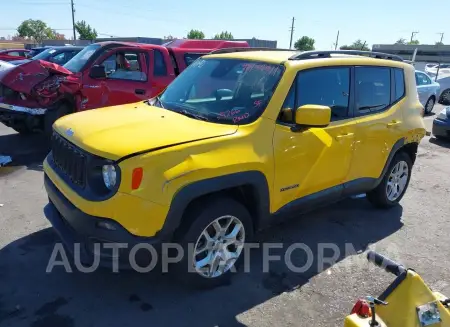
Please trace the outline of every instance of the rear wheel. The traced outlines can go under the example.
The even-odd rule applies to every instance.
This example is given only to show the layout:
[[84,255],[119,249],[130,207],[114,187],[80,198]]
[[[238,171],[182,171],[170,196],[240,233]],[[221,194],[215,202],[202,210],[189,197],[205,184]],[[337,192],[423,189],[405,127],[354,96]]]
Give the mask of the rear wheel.
[[177,278],[190,287],[195,288],[212,288],[228,282],[234,267],[238,266],[243,261],[243,249],[245,242],[249,240],[252,235],[252,223],[250,215],[245,207],[240,203],[230,198],[215,198],[187,214],[184,218],[192,222],[183,235],[181,242],[184,252],[183,259],[177,264],[176,269]]
[[445,89],[447,90],[443,91],[440,97],[440,103],[441,103],[445,105],[450,105],[450,89]]
[[435,100],[434,96],[431,96],[428,100],[425,106],[425,114],[430,114],[433,110],[435,104]]
[[367,197],[370,202],[377,207],[384,208],[394,207],[403,197],[409,184],[410,178],[411,177],[412,163],[411,158],[405,152],[401,152],[395,155],[380,184],[373,190],[367,193]]

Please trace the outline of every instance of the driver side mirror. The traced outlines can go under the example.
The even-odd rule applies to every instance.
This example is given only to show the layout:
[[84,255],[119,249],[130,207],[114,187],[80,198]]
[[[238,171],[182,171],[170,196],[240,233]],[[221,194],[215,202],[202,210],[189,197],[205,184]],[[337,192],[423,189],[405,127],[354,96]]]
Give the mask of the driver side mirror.
[[296,110],[294,119],[296,126],[292,127],[291,131],[298,131],[303,128],[314,127],[325,127],[329,125],[331,121],[331,108],[327,106],[317,105],[303,105]]
[[102,65],[94,65],[90,70],[89,75],[91,78],[98,79],[102,79],[107,77],[105,69],[106,68]]

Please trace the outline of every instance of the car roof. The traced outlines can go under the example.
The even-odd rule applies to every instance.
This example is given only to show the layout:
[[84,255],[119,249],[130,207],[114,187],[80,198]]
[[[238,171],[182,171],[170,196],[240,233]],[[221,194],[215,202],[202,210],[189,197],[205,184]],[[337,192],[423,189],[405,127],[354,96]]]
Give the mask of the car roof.
[[45,49],[65,50],[80,50],[84,48],[83,46],[54,46],[56,47],[51,47]]
[[407,63],[402,61],[376,58],[361,55],[349,54],[333,54],[333,52],[329,58],[324,57],[320,58],[290,59],[294,55],[299,55],[303,52],[292,50],[280,50],[275,49],[271,50],[258,51],[260,50],[251,51],[233,52],[212,54],[204,56],[204,58],[230,58],[246,60],[253,60],[276,64],[285,64],[288,66],[301,66],[306,65],[315,67],[342,64],[344,62],[349,65],[374,65],[403,68],[406,66],[411,66]]
[[27,52],[30,50],[25,49],[21,48],[23,49],[0,49],[0,53],[6,52],[17,51],[23,51]]

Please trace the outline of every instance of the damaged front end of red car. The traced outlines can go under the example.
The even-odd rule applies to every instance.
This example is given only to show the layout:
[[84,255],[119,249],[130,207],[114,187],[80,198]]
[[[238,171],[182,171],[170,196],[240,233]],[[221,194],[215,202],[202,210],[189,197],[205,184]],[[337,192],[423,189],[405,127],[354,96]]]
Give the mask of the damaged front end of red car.
[[66,99],[73,99],[74,95],[81,87],[79,77],[63,67],[49,62],[38,60],[33,60],[29,62],[18,66],[6,68],[0,72],[0,122],[22,133],[37,131],[43,131],[45,128],[45,117],[52,111],[56,110],[61,102]]

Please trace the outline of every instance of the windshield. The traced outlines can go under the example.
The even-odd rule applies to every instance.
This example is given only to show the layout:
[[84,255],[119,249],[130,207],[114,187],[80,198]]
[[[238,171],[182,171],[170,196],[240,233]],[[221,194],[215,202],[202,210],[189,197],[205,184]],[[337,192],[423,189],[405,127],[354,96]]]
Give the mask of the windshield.
[[51,48],[43,51],[31,58],[31,59],[36,60],[45,60],[47,59],[58,50],[55,49],[51,49]]
[[226,124],[245,124],[256,120],[265,109],[272,96],[284,70],[283,65],[235,59],[207,59],[199,58],[193,63],[171,83],[154,104],[169,110],[176,111],[196,119],[201,119]]
[[84,66],[100,46],[99,44],[92,44],[94,45],[87,46],[64,65],[65,68],[74,73],[79,72],[84,68]]

